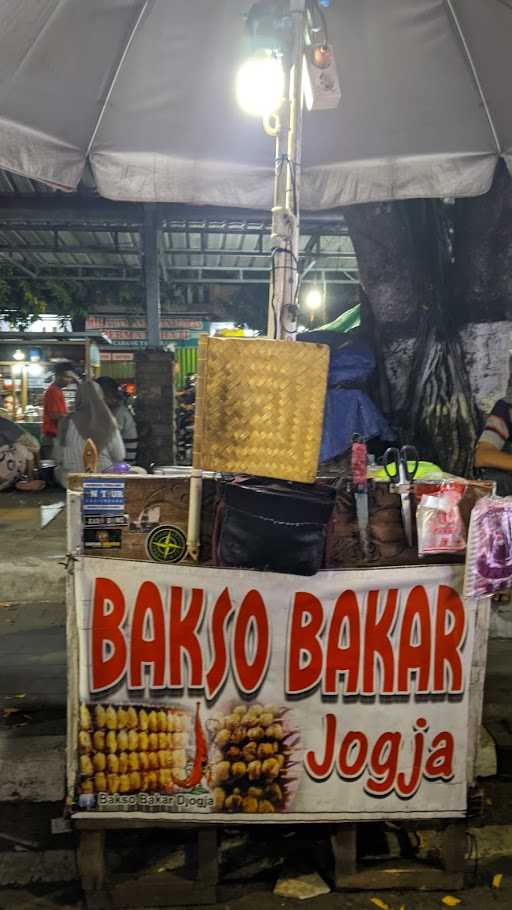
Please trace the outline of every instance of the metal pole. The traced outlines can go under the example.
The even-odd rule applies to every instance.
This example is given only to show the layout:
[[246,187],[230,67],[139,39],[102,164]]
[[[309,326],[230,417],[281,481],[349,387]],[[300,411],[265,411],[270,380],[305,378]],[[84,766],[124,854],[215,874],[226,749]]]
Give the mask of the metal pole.
[[159,270],[159,241],[156,214],[152,205],[144,205],[144,221],[143,234],[145,295],[147,326],[147,343],[150,348],[157,348],[162,347],[161,330],[161,316]]
[[296,334],[299,279],[300,187],[300,179],[302,144],[303,92],[302,86],[305,33],[305,0],[290,0],[290,12],[293,34],[291,55],[288,61],[289,71],[289,99],[276,144],[276,162],[271,242],[272,252],[272,264],[268,320],[268,333],[270,337],[293,340]]

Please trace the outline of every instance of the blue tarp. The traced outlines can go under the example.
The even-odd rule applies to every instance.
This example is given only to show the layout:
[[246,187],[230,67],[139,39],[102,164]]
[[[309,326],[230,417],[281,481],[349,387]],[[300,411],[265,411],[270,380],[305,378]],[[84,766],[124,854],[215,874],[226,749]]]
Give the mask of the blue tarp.
[[[363,339],[357,339],[340,349],[331,349],[322,441],[320,455],[320,462],[324,462],[340,455],[350,447],[353,434],[357,433],[366,440],[377,438],[387,441],[393,440],[395,435],[383,415],[365,392],[358,388],[358,384],[364,385],[366,380],[375,368],[375,359],[369,346]],[[338,387],[343,384],[350,387]]]

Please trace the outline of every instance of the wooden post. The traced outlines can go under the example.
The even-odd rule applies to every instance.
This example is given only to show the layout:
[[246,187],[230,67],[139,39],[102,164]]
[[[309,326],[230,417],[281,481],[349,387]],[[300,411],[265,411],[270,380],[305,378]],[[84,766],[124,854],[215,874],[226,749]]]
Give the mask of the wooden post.
[[87,910],[110,910],[111,903],[106,888],[107,872],[105,858],[105,831],[85,831],[81,830],[78,851],[78,865],[82,887],[85,895]]
[[339,825],[331,837],[331,842],[334,855],[335,865],[335,883],[337,887],[343,878],[343,884],[346,884],[346,877],[356,874],[357,869],[357,828],[355,824],[348,824],[346,825]]
[[199,829],[197,837],[198,877],[198,881],[206,887],[214,888],[218,882],[218,830],[216,826],[210,826]]
[[444,832],[443,859],[446,872],[451,874],[463,876],[465,865],[466,839],[466,826],[465,821],[454,821],[447,825]]

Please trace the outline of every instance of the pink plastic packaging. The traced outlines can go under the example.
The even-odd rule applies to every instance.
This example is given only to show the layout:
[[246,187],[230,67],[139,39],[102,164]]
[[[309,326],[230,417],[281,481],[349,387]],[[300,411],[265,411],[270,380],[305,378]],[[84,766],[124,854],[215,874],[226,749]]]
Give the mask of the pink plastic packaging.
[[442,486],[438,493],[422,495],[416,514],[418,541],[418,551],[420,556],[426,555],[463,552],[466,548],[465,531],[464,525],[459,508],[459,503],[464,493],[464,486],[459,483],[448,482]]
[[469,531],[464,590],[465,596],[476,598],[493,595],[512,588],[512,497],[484,497],[478,501],[472,511]]

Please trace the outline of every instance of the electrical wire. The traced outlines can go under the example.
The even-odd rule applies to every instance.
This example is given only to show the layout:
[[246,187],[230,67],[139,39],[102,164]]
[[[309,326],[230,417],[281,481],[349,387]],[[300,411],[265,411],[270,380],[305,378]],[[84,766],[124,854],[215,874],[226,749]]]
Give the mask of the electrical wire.
[[[278,315],[275,301],[276,279],[277,271],[290,267],[287,265],[276,266],[275,257],[279,254],[283,254],[291,257],[293,263],[291,269],[295,273],[298,278],[293,304],[288,304],[286,309],[297,311],[297,301],[300,285],[300,276],[299,261],[292,251],[287,247],[276,247],[272,250],[271,257],[271,273],[272,291],[270,299],[270,303],[274,318],[274,337],[278,337]],[[296,321],[296,316],[292,312],[291,319],[294,324]],[[295,331],[293,326],[286,331]]]

